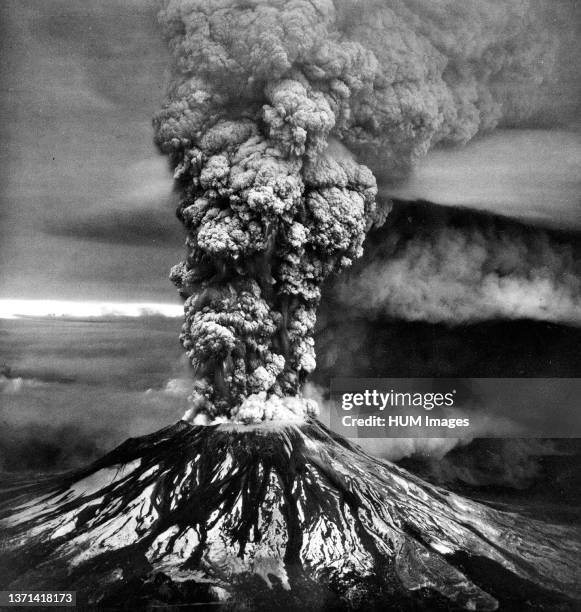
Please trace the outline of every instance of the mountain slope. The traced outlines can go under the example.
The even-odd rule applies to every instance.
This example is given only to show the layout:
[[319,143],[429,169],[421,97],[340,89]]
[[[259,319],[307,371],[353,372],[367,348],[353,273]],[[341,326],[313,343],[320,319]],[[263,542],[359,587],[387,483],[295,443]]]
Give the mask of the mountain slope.
[[130,439],[101,460],[83,470],[32,484],[12,483],[2,490],[0,518],[4,533],[0,589],[77,589],[79,601],[92,605],[146,609],[158,602],[173,604],[221,601],[231,609],[357,609],[451,609],[485,610],[526,609],[575,610],[581,596],[576,570],[581,557],[580,530],[541,522],[492,509],[427,484],[394,465],[374,459],[311,419],[300,425],[290,424],[274,427],[192,426],[182,422],[142,438]]

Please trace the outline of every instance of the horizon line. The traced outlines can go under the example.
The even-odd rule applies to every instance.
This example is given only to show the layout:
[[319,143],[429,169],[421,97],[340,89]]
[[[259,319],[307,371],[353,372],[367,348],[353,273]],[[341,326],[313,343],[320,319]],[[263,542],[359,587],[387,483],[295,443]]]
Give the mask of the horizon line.
[[89,300],[84,301],[48,299],[43,300],[20,298],[21,299],[0,298],[0,319],[16,319],[36,317],[45,318],[126,318],[136,318],[144,316],[160,316],[168,318],[177,318],[183,316],[183,305],[167,302],[154,302],[146,301],[126,302]]

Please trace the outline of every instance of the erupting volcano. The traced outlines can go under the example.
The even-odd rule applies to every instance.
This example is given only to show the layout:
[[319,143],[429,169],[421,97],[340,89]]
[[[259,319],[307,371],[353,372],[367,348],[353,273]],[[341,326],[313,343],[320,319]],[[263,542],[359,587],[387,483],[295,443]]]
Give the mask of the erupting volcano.
[[154,119],[156,144],[169,158],[181,200],[177,215],[187,230],[186,259],[171,270],[171,277],[185,301],[185,318],[180,339],[192,365],[193,385],[188,412],[179,423],[151,435],[130,440],[89,468],[35,485],[14,484],[4,491],[0,514],[6,533],[4,546],[10,562],[0,588],[76,589],[80,601],[107,609],[122,601],[127,608],[217,602],[237,610],[272,609],[469,609],[575,609],[581,596],[576,574],[581,551],[579,531],[498,511],[433,487],[393,465],[370,457],[317,422],[317,404],[303,396],[302,386],[316,366],[313,334],[323,281],[361,256],[367,230],[385,222],[391,203],[377,198],[376,176],[393,185],[407,176],[415,160],[434,146],[456,146],[498,126],[517,126],[554,112],[550,92],[565,86],[559,69],[560,40],[552,29],[567,22],[567,5],[521,0],[426,1],[418,0],[166,0],[159,17],[175,62],[167,102]]
[[575,610],[581,597],[578,581],[579,532],[488,508],[427,484],[398,467],[375,459],[308,418],[302,424],[193,426],[183,422],[143,438],[130,440],[86,470],[37,485],[6,490],[11,516],[1,509],[7,536],[8,561],[2,577],[3,588],[22,589],[33,583],[36,588],[77,590],[85,603],[105,609],[120,606],[130,609],[147,609],[152,605],[221,602],[235,610],[347,610],[352,609],[439,610],[495,610],[500,599],[503,609]]

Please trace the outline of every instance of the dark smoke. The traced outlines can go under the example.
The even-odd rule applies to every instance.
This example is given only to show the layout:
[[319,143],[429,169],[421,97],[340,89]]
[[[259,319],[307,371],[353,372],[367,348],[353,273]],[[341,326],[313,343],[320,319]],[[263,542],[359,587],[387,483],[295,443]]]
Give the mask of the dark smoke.
[[[186,301],[186,320],[180,338],[196,371],[197,388],[192,397],[192,414],[199,422],[230,417],[245,422],[297,416],[314,409],[308,401],[299,398],[301,386],[315,366],[312,332],[323,279],[361,256],[364,237],[374,219],[385,217],[387,206],[375,211],[376,181],[368,168],[358,164],[344,148],[390,183],[406,177],[413,162],[435,145],[458,145],[498,126],[524,125],[542,116],[549,122],[554,112],[550,91],[564,90],[558,60],[563,39],[556,34],[567,21],[569,4],[518,0],[459,2],[323,0],[227,1],[215,4],[200,0],[164,1],[160,17],[174,60],[174,76],[165,107],[155,118],[156,143],[169,157],[182,199],[178,213],[188,232],[186,260],[173,269],[172,278]],[[572,96],[562,94],[565,107]]]

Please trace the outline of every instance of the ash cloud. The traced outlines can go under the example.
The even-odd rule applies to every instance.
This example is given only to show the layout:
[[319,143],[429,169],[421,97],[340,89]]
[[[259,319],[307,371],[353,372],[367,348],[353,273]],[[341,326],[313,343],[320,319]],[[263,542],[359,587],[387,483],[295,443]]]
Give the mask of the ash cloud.
[[577,236],[528,227],[502,218],[450,209],[434,208],[427,204],[412,205],[400,203],[367,254],[364,264],[339,281],[335,291],[340,303],[368,316],[381,314],[413,321],[441,322],[454,325],[493,319],[529,319],[581,325],[581,243]]
[[[173,57],[173,79],[165,106],[154,120],[157,145],[169,158],[182,200],[178,211],[188,233],[186,260],[172,269],[172,279],[186,301],[186,319],[180,339],[198,375],[190,413],[194,419],[237,418],[249,422],[265,419],[267,402],[300,395],[302,385],[315,366],[313,332],[323,279],[360,257],[365,234],[374,221],[384,220],[388,205],[375,206],[376,183],[370,169],[390,184],[407,177],[414,162],[435,146],[458,146],[499,126],[524,126],[533,121],[556,121],[553,91],[558,91],[562,114],[570,113],[573,85],[563,77],[561,65],[564,41],[571,43],[570,4],[529,1],[427,3],[416,0],[361,3],[355,0],[225,2],[215,5],[200,1],[164,1],[159,17]],[[491,301],[486,317],[499,315],[496,300],[523,298],[516,286]],[[539,277],[535,289],[554,290]],[[470,316],[456,306],[450,317],[460,312],[460,321]],[[408,309],[411,300],[403,295],[401,310]],[[457,255],[476,257],[455,245]],[[404,265],[395,275],[414,273]],[[454,246],[454,236],[440,238]],[[430,261],[421,264],[430,274]]]
[[[272,103],[272,97],[289,94],[288,85],[277,93],[268,87],[274,82],[298,75],[308,84],[305,94],[313,110],[319,106],[317,123],[297,125],[323,148],[327,134],[334,134],[379,175],[394,179],[402,169],[404,176],[413,161],[438,144],[464,144],[476,135],[501,126],[524,126],[541,121],[560,124],[574,117],[579,81],[565,68],[580,54],[575,42],[579,16],[573,3],[511,0],[429,3],[421,0],[393,1],[320,0],[316,2],[259,1],[247,5],[232,1],[213,8],[202,2],[165,2],[161,18],[180,72],[199,75],[200,91],[219,92],[218,104],[228,104],[232,115],[251,113],[253,106]],[[217,114],[200,103],[188,120],[213,123]],[[265,109],[267,124],[277,116],[276,103],[273,110]],[[291,121],[281,139],[290,137]]]

